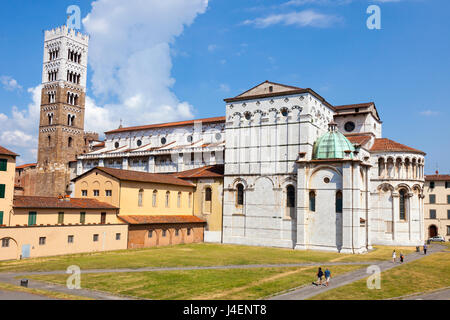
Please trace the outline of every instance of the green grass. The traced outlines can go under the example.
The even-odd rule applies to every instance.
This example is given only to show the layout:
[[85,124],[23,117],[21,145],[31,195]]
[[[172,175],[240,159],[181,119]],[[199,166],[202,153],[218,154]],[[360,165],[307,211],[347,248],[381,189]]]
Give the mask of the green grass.
[[[82,274],[81,287],[89,289],[93,289],[108,292],[112,294],[131,296],[139,298],[161,300],[169,300],[186,299],[190,300],[239,299],[257,299],[302,285],[310,284],[315,278],[316,267],[295,268],[289,267],[285,268],[265,268],[210,270],[170,271],[123,273]],[[68,275],[33,275],[28,278],[43,281],[65,284]],[[331,266],[334,275],[355,270],[363,266],[350,265],[352,266]]]
[[330,290],[312,298],[316,300],[365,300],[388,299],[418,293],[423,293],[432,291],[450,286],[450,278],[448,275],[450,268],[450,253],[448,251],[435,253],[426,257],[381,273],[381,289],[377,290],[376,289],[368,290],[366,283],[366,278],[345,286]]
[[78,265],[82,270],[91,269],[124,268],[165,267],[204,266],[219,265],[277,264],[341,261],[357,261],[387,260],[391,258],[392,247],[378,247],[370,253],[358,255],[354,255],[314,251],[304,251],[288,249],[246,246],[211,244],[198,244],[180,245],[164,247],[80,254],[29,259],[18,261],[8,261],[0,262],[0,272],[16,272],[64,270],[71,265]]

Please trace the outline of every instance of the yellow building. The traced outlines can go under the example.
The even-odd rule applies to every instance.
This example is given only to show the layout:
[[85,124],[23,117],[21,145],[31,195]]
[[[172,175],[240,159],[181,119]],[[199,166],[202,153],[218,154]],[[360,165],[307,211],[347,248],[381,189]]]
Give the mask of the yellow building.
[[424,195],[425,195],[424,208],[424,216],[425,234],[430,238],[434,236],[441,236],[448,241],[450,240],[450,175],[437,174],[435,175],[429,175],[425,176]]
[[101,167],[96,167],[72,180],[75,184],[75,197],[92,198],[111,204],[120,208],[118,218],[129,225],[128,248],[139,248],[160,245],[197,242],[203,241],[204,221],[194,216],[193,196],[196,185],[170,174],[157,174]]
[[0,225],[10,225],[9,217],[12,211],[14,191],[15,170],[16,162],[16,158],[18,155],[9,150],[5,148],[0,146]]
[[193,205],[194,215],[206,221],[204,237],[204,242],[211,242],[222,243],[222,224],[223,192],[223,175],[224,169],[223,165],[216,165],[212,166],[207,166],[174,174],[179,178],[191,182],[197,186],[194,193],[194,203]]

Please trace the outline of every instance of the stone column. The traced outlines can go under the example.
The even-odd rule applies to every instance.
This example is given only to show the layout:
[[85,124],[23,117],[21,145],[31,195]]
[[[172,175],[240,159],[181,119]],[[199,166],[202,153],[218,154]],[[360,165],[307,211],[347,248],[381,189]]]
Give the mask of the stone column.
[[104,167],[104,159],[100,158],[102,159],[99,159],[99,165],[97,166],[101,167]]
[[122,160],[122,170],[127,170],[129,169],[128,164],[128,159],[127,157],[123,157]]
[[77,166],[76,175],[78,176],[84,173],[83,170],[83,161],[81,160],[77,160]]
[[393,228],[392,233],[392,240],[395,241],[396,239],[396,224],[398,220],[399,214],[399,194],[395,192],[393,192],[392,195],[393,201],[392,220],[392,224]]
[[297,236],[295,249],[301,249],[306,250],[308,246],[307,227],[308,223],[307,219],[307,215],[309,208],[308,200],[308,196],[309,192],[307,188],[306,163],[304,162],[298,162],[297,165],[298,169],[297,176]]
[[151,173],[155,173],[155,157],[153,156],[149,156],[148,161],[148,172]]
[[354,253],[353,225],[354,221],[353,216],[353,196],[354,198],[353,189],[353,166],[351,161],[344,161],[343,166],[342,190],[343,196],[342,221],[342,247],[341,252],[346,253]]

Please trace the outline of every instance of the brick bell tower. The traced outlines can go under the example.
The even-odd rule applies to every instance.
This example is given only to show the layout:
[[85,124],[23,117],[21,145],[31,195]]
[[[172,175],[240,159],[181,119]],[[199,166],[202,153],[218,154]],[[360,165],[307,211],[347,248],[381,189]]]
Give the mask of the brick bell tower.
[[89,37],[65,26],[45,32],[41,103],[39,132],[38,157],[35,194],[41,196],[55,196],[67,194],[70,182],[69,162],[76,160],[76,156],[88,151],[89,139],[84,130],[85,102]]

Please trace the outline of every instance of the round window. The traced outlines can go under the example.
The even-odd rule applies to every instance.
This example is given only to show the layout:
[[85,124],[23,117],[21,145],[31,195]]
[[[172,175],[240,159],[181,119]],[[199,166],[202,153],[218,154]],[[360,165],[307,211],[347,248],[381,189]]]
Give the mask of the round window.
[[162,145],[166,144],[167,140],[164,136],[162,139],[161,137],[161,144],[164,144]]
[[193,140],[193,136],[191,135],[190,134],[187,138],[187,142],[191,143]]
[[281,112],[284,117],[288,116],[288,109],[287,108],[283,108],[281,111]]
[[217,141],[221,140],[222,136],[221,133],[216,133],[215,137]]
[[344,127],[347,132],[352,132],[355,128],[355,123],[350,121],[351,122],[347,122]]
[[115,145],[116,150],[119,146],[119,142],[116,142]]
[[245,112],[245,118],[246,120],[250,120],[251,118],[251,113],[247,112],[246,114]]
[[324,182],[328,184],[330,181],[331,180],[327,177],[325,177],[324,180]]
[[137,141],[137,145],[139,148],[142,144],[142,141],[140,140]]

